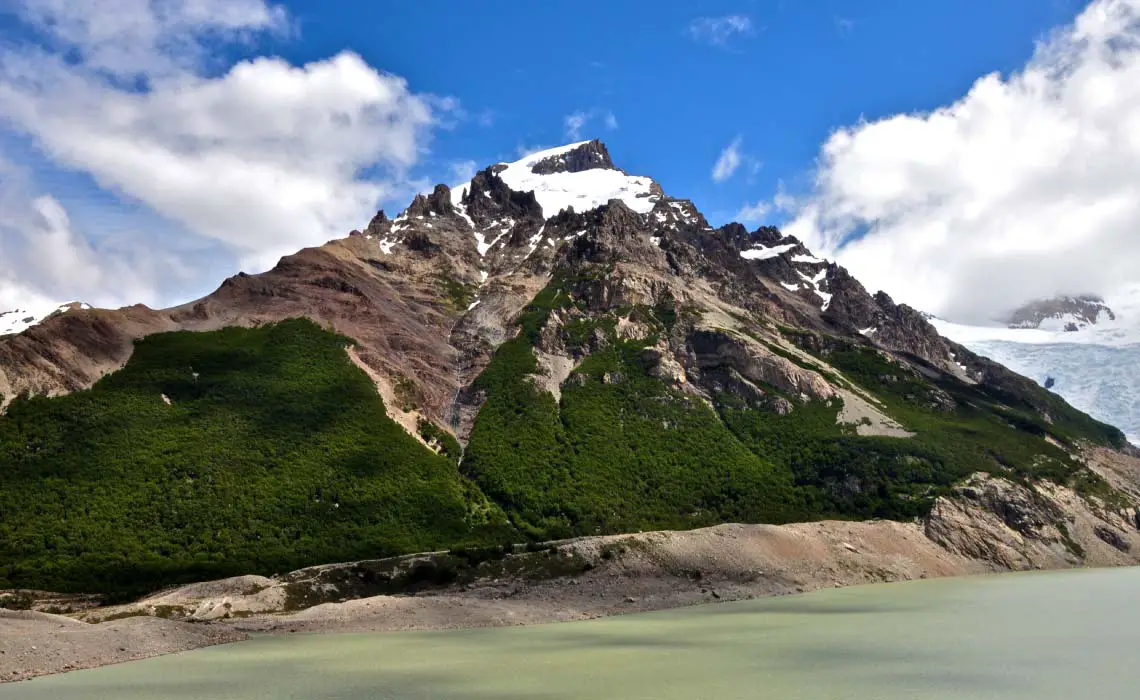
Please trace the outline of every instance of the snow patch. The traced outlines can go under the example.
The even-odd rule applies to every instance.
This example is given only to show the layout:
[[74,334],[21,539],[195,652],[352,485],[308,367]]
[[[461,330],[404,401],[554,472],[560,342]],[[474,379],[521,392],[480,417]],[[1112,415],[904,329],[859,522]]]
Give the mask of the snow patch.
[[453,197],[452,200],[453,208],[456,214],[461,218],[473,229],[475,228],[475,224],[467,212],[465,207],[462,202],[458,201]]
[[815,264],[827,264],[826,260],[809,255],[802,254],[798,254],[791,257],[792,262],[798,263]]
[[529,249],[523,259],[529,258],[537,248],[543,236],[545,228],[545,224],[543,224],[535,235],[528,240]]
[[[29,328],[39,324],[56,313],[64,313],[71,310],[71,303],[65,304],[53,303],[30,304],[10,311],[0,312],[0,335],[18,334]],[[80,304],[81,309],[91,309],[88,304]]]
[[786,289],[790,291],[795,292],[800,290],[800,285],[796,284],[791,284],[783,282],[779,283]]
[[762,245],[757,245],[750,249],[739,252],[741,257],[750,260],[763,260],[777,257],[796,247],[796,244],[785,244],[771,247],[766,247]]
[[811,289],[822,301],[821,311],[827,311],[831,302],[833,295],[820,289],[819,285],[823,282],[827,275],[827,270],[823,269],[813,277],[811,277],[797,270],[797,274],[811,287]]
[[467,311],[470,311],[477,307],[480,303],[482,301],[478,299],[473,302],[467,307]]

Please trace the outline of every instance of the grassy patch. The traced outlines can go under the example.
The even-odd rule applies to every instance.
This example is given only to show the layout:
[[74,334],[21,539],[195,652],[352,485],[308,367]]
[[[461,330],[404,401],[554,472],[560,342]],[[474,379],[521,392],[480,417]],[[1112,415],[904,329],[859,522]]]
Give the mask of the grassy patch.
[[452,308],[458,311],[465,311],[474,299],[477,290],[476,286],[459,281],[447,275],[440,274],[438,278],[442,294]]

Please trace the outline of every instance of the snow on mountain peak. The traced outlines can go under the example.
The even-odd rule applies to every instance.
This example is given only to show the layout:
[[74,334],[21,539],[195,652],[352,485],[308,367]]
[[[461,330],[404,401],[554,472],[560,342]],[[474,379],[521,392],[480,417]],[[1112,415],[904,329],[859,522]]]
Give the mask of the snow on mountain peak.
[[39,324],[56,313],[63,313],[78,308],[88,309],[92,307],[76,302],[62,303],[45,303],[26,305],[20,308],[8,311],[0,312],[0,336],[20,333],[27,329]]
[[[548,219],[569,206],[578,214],[606,204],[612,199],[622,200],[630,209],[641,214],[648,214],[662,195],[650,177],[628,175],[614,167],[603,144],[597,140],[574,143],[534,153],[514,162],[497,164],[492,168],[510,189],[519,192],[533,191],[542,211],[543,217]],[[457,206],[472,186],[470,182],[451,188],[451,202]]]
[[1090,326],[1097,325],[1116,320],[1116,315],[1100,297],[1085,295],[1076,297],[1068,296],[1059,296],[1052,298],[1035,300],[1024,305],[1013,312],[1006,321],[1009,328],[1036,328],[1049,331],[1076,331],[1085,329]]

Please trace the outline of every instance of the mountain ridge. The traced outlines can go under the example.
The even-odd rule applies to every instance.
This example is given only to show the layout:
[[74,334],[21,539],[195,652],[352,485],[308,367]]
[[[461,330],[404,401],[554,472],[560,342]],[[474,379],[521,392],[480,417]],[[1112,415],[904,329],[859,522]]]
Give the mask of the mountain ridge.
[[[154,566],[151,584],[185,579],[205,571],[243,573],[361,556],[335,543],[346,530],[384,556],[488,538],[539,541],[570,536],[743,522],[784,522],[832,517],[917,518],[967,475],[980,470],[1023,479],[1051,479],[1091,493],[1107,488],[1079,464],[1080,443],[1127,449],[1121,432],[1086,417],[1034,383],[940,335],[920,312],[868,291],[844,270],[772,227],[710,226],[689,200],[671,198],[654,181],[617,170],[602,142],[590,140],[484,168],[462,187],[437,186],[392,219],[380,211],[362,231],[285,257],[268,273],[230,276],[210,296],[168,309],[74,310],[0,341],[0,389],[10,414],[0,420],[0,460],[19,466],[20,484],[0,478],[0,505],[29,516],[0,537],[9,582],[119,588],[143,580],[129,565],[141,555]],[[405,433],[392,444],[437,477],[455,517],[445,529],[395,505],[390,524],[356,519],[413,477],[379,450],[364,454],[354,415],[377,408],[358,392],[363,380],[378,390],[384,416]],[[65,460],[111,493],[78,519],[92,532],[128,525],[141,484],[164,494],[152,523],[130,542],[92,540],[32,515],[45,499],[71,499],[51,474]],[[256,446],[276,408],[239,400],[246,391],[292,407],[283,419],[327,452],[297,446],[295,476],[263,479],[261,495],[242,482],[242,470],[278,474],[285,455]],[[70,445],[92,439],[80,430],[116,432],[123,424],[148,432],[173,455],[165,466],[150,452],[132,452],[132,479],[84,472],[82,462],[122,459],[121,446],[95,442],[82,456]],[[202,510],[202,525],[179,516],[204,474],[233,485],[238,517]],[[357,408],[304,401],[315,376],[352,384]],[[158,344],[189,364],[216,367],[216,394],[201,394],[196,374],[133,350]],[[280,561],[257,557],[241,538],[175,534],[168,522],[195,529],[215,521],[212,532],[234,530],[262,539],[261,552],[279,552]],[[104,547],[108,563],[81,580],[81,551]],[[54,549],[26,550],[28,531],[50,530]],[[204,463],[193,436],[210,434],[219,459]],[[180,469],[192,475],[192,487],[167,493]],[[293,519],[316,506],[316,524],[297,528]],[[221,410],[233,413],[230,424],[215,421]],[[194,418],[183,429],[170,415]]]

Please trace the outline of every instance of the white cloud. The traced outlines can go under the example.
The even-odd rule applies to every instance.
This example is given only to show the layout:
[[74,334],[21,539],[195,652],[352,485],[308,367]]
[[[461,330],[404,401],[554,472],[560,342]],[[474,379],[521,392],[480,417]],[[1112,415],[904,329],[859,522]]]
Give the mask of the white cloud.
[[737,213],[734,218],[741,223],[752,224],[763,222],[772,209],[771,204],[763,201],[759,201],[753,204],[745,204]]
[[99,305],[118,306],[139,301],[153,303],[153,289],[186,281],[186,270],[176,257],[167,255],[128,235],[110,236],[95,245],[78,233],[63,205],[51,195],[38,192],[24,168],[0,158],[0,262],[0,310],[77,300]]
[[564,117],[566,135],[573,141],[577,141],[581,139],[581,131],[587,122],[589,118],[585,112],[578,111]]
[[872,289],[881,288],[912,305],[954,318],[978,322],[1033,297],[1064,293],[1093,292],[1111,297],[1140,278],[1140,102],[1140,0],[1096,0],[1070,25],[1060,29],[1039,45],[1025,69],[1008,77],[993,74],[981,77],[961,100],[929,113],[897,115],[840,129],[823,145],[813,193],[796,202],[798,215],[786,229],[829,257],[835,257]]
[[70,0],[14,0],[17,11],[35,28],[41,31],[56,49],[74,51],[86,67],[123,77],[145,77],[166,76],[196,67],[206,57],[200,40],[204,38],[239,40],[259,31],[286,29],[287,21],[284,9],[259,0],[102,0],[92,3],[77,3]]
[[736,172],[742,161],[741,147],[743,142],[742,136],[737,136],[733,141],[722,150],[715,164],[711,174],[713,180],[718,183],[723,182],[730,178]]
[[277,58],[256,58],[214,71],[205,47],[286,27],[285,12],[260,0],[194,0],[190,2],[116,0],[112,3],[66,3],[62,0],[24,0],[20,15],[44,40],[0,48],[0,117],[62,167],[89,173],[100,186],[124,199],[142,203],[182,230],[226,245],[251,272],[271,265],[280,255],[339,236],[366,221],[381,199],[413,191],[417,183],[408,178],[441,114],[459,110],[454,100],[412,93],[403,78],[378,71],[350,52],[297,67]]
[[743,15],[727,15],[719,17],[702,17],[692,20],[687,27],[687,34],[694,40],[720,47],[726,46],[731,39],[738,36],[751,36],[754,32],[754,27],[750,18]]
[[572,141],[582,140],[582,131],[588,123],[596,119],[600,119],[607,130],[616,130],[619,126],[616,116],[612,111],[600,109],[578,110],[564,118],[564,122],[566,137]]

